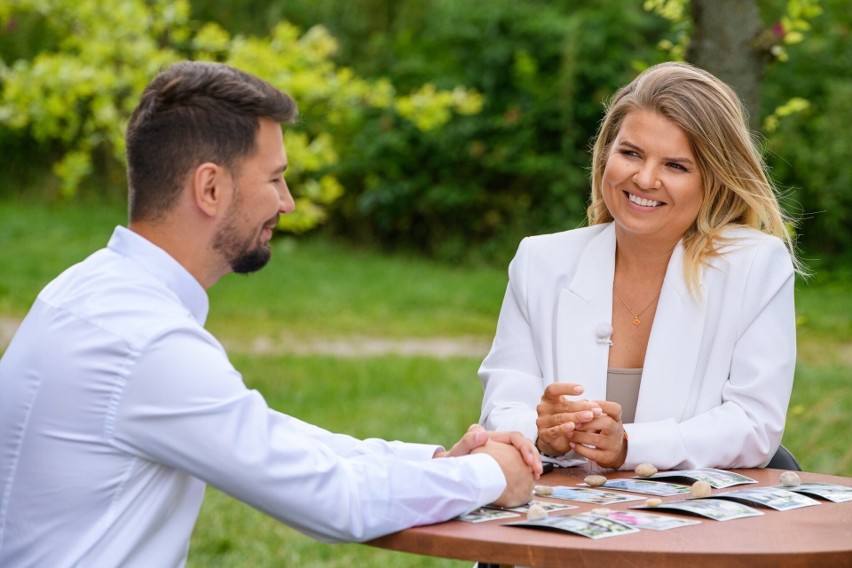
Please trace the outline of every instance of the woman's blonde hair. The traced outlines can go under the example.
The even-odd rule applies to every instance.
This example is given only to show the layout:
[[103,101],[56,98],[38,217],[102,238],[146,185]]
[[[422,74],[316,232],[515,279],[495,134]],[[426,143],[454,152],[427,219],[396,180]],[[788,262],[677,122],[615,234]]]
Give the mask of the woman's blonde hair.
[[616,92],[607,106],[593,149],[591,202],[587,210],[588,223],[593,225],[613,221],[612,216],[604,203],[601,186],[603,174],[613,142],[627,113],[638,110],[654,112],[674,122],[688,135],[703,181],[703,201],[696,220],[683,236],[685,252],[685,278],[691,290],[697,290],[699,267],[717,253],[723,241],[721,234],[727,227],[736,225],[751,227],[782,239],[787,245],[796,267],[800,270],[787,224],[791,222],[782,211],[775,190],[766,173],[766,166],[747,125],[746,114],[736,93],[727,85],[709,73],[686,63],[669,62],[652,66]]

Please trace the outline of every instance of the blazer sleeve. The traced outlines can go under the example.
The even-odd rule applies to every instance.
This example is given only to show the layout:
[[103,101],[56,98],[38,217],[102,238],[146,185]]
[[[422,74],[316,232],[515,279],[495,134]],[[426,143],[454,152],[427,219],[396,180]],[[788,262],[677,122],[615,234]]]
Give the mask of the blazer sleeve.
[[[708,289],[708,324],[703,335],[701,352],[686,408],[672,409],[673,418],[628,424],[630,439],[627,461],[622,469],[630,469],[643,462],[652,463],[661,469],[712,467],[730,468],[763,466],[768,462],[781,442],[794,378],[796,351],[794,292],[794,272],[789,253],[781,240],[765,237],[754,246],[745,246],[729,254],[723,254],[707,284],[723,291]],[[669,377],[670,381],[685,377]]]
[[479,375],[484,391],[480,422],[487,430],[518,431],[533,441],[537,436],[536,420],[537,414],[536,408],[544,388],[541,366],[537,358],[529,312],[527,290],[528,238],[522,241],[509,267],[509,281],[502,305],[492,348],[479,368]]

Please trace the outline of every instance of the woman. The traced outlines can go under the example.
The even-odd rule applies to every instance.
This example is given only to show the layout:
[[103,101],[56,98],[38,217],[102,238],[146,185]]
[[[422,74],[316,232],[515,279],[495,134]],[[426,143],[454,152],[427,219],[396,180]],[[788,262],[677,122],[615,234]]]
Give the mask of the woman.
[[481,422],[488,430],[519,430],[532,439],[543,454],[566,466],[589,461],[603,468],[630,469],[647,461],[660,469],[764,467],[780,445],[793,381],[795,357],[794,275],[798,265],[777,198],[748,129],[741,103],[732,89],[707,72],[686,64],[669,62],[651,67],[613,95],[593,149],[591,204],[588,209],[589,227],[523,239],[509,270],[510,279],[492,348],[478,372],[484,388]]

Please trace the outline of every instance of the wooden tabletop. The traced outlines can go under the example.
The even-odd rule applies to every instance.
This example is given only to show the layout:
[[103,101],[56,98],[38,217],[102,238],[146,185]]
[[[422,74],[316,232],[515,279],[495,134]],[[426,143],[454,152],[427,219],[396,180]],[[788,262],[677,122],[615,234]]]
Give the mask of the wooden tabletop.
[[[852,502],[836,503],[819,499],[820,505],[785,511],[756,507],[763,516],[722,521],[690,516],[684,518],[700,519],[702,523],[664,531],[641,530],[637,533],[596,540],[568,533],[501,526],[524,518],[503,519],[477,523],[454,521],[408,529],[366,543],[381,548],[432,556],[505,565],[557,568],[563,566],[573,568],[612,566],[667,568],[699,567],[748,568],[771,567],[852,567]],[[586,473],[576,468],[558,469],[542,477],[540,484],[574,486],[583,482]],[[759,486],[778,485],[781,471],[769,469],[734,470],[758,481]],[[823,482],[852,486],[852,479],[799,471],[802,482]],[[550,514],[559,515],[590,511],[601,506],[571,502],[579,508]],[[610,510],[622,510],[642,501],[606,505]],[[633,472],[607,473],[608,478],[635,477]],[[712,490],[714,494],[757,485],[751,485]],[[665,501],[684,499],[684,496],[661,498]],[[684,517],[675,513],[659,511],[667,516]],[[542,497],[535,498],[544,501],[559,501]]]

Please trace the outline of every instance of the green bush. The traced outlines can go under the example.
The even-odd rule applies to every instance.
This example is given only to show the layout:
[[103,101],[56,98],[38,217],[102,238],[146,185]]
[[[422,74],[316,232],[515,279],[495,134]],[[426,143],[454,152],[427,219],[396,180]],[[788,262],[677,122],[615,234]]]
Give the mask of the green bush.
[[[588,191],[589,144],[602,114],[602,101],[644,66],[681,53],[688,37],[688,26],[644,9],[652,5],[681,6],[683,1],[570,0],[272,0],[192,0],[192,18],[185,2],[127,0],[115,14],[103,1],[17,0],[0,5],[0,54],[7,63],[2,81],[6,101],[0,109],[0,151],[10,157],[0,176],[3,191],[39,180],[32,167],[60,159],[57,170],[67,181],[97,171],[100,185],[119,185],[117,131],[94,122],[105,114],[122,117],[159,56],[209,58],[233,62],[271,79],[298,98],[304,119],[286,135],[294,170],[287,179],[300,196],[298,214],[286,217],[291,229],[307,229],[329,215],[329,232],[389,247],[413,248],[442,258],[494,257],[503,265],[522,235],[571,228],[582,222]],[[850,248],[852,237],[849,155],[852,48],[847,0],[819,0],[823,14],[804,21],[804,41],[784,46],[785,62],[771,62],[764,79],[761,123],[765,125],[767,157],[790,212],[803,218],[798,231],[807,256],[837,255]],[[792,0],[759,0],[766,30],[803,3]],[[800,112],[780,116],[792,98],[803,103]],[[141,5],[150,10],[150,18],[125,18]],[[102,4],[100,20],[80,18]],[[18,85],[13,78],[18,68],[29,73]],[[9,127],[21,120],[30,121],[18,131]],[[293,21],[304,34],[283,22]],[[9,106],[13,94],[21,104]]]
[[[239,25],[262,27],[284,16],[305,26],[322,20],[342,43],[338,59],[368,77],[388,76],[401,88],[431,80],[442,86],[462,84],[475,88],[486,97],[482,114],[457,119],[438,131],[416,132],[378,113],[366,122],[360,136],[339,165],[348,193],[333,209],[333,228],[339,233],[394,246],[407,245],[444,256],[507,254],[521,235],[576,226],[582,220],[587,191],[588,143],[601,116],[601,102],[641,67],[665,57],[681,57],[688,40],[689,22],[671,22],[642,9],[661,5],[664,10],[686,4],[682,1],[637,2],[546,0],[459,2],[448,0],[351,0],[343,5],[333,0],[266,2],[253,19],[220,3],[197,1],[211,12],[223,10]],[[809,101],[808,110],[781,118],[775,131],[767,131],[767,157],[790,212],[801,217],[800,241],[812,255],[835,254],[850,245],[848,168],[844,169],[850,136],[847,105],[850,77],[849,13],[847,0],[818,0],[822,13],[793,0],[760,0],[759,4],[768,34],[779,21],[790,26],[784,42],[798,34],[803,41],[777,45],[779,61],[769,63],[763,85],[761,122],[794,97]]]
[[55,0],[46,3],[33,0],[18,0],[0,5],[0,24],[15,38],[0,45],[6,52],[0,64],[2,91],[0,98],[0,141],[14,148],[28,138],[53,149],[52,171],[61,182],[60,193],[67,198],[75,195],[81,184],[98,175],[105,185],[115,184],[123,174],[124,143],[123,128],[145,85],[163,67],[180,59],[217,60],[257,74],[295,97],[303,110],[303,121],[287,132],[288,152],[293,165],[288,174],[296,195],[297,211],[281,219],[281,228],[297,232],[309,229],[325,219],[327,207],[342,194],[342,186],[329,170],[337,161],[341,147],[347,147],[362,114],[375,108],[418,129],[435,128],[448,121],[454,112],[479,112],[480,104],[477,94],[461,88],[446,93],[427,85],[408,95],[398,95],[389,81],[366,81],[332,60],[338,44],[325,28],[316,25],[305,32],[286,22],[277,23],[266,37],[233,35],[217,24],[192,21],[187,0],[125,0],[117,4],[96,0]]
[[809,253],[816,255],[847,255],[852,239],[852,171],[849,167],[849,158],[852,153],[852,92],[852,49],[849,5],[846,0],[822,0],[824,14],[813,21],[813,28],[804,42],[791,49],[789,61],[770,67],[764,82],[764,109],[770,111],[795,96],[807,100],[807,107],[802,111],[782,118],[775,129],[767,132],[768,160],[775,178],[786,195],[786,205],[792,212],[801,216],[800,230],[801,242]]
[[447,0],[431,0],[427,11],[419,1],[397,4],[397,26],[362,43],[369,52],[350,54],[360,59],[349,61],[366,75],[388,73],[398,85],[416,84],[432,78],[440,87],[463,84],[480,92],[486,101],[482,113],[457,118],[441,129],[422,131],[385,116],[375,116],[355,138],[355,144],[339,165],[348,192],[334,209],[333,226],[339,233],[372,239],[391,246],[411,246],[452,260],[464,256],[505,255],[523,234],[569,228],[582,222],[588,193],[589,141],[600,118],[602,101],[632,75],[638,61],[658,57],[654,45],[667,24],[635,5],[600,0],[569,10],[551,2],[520,2],[509,0],[470,3]]

